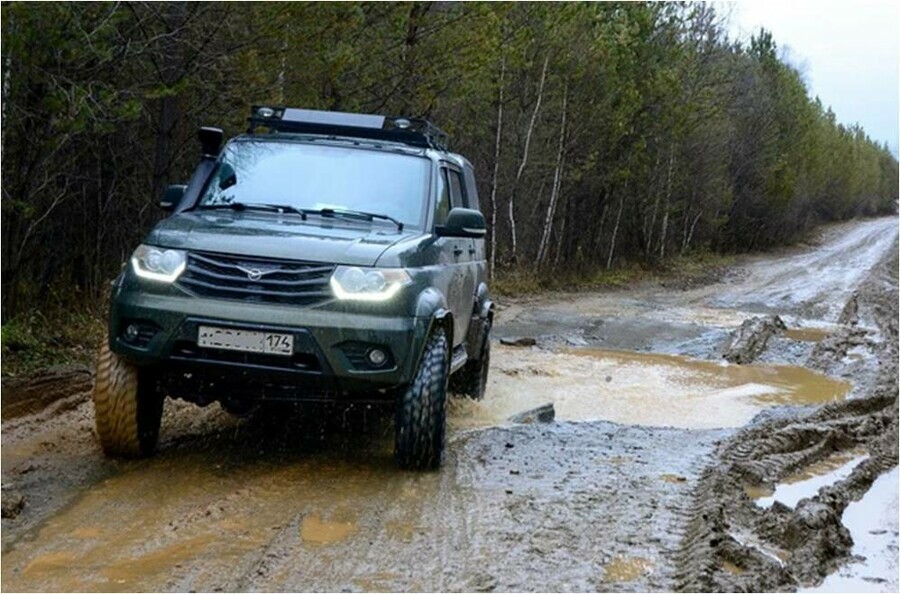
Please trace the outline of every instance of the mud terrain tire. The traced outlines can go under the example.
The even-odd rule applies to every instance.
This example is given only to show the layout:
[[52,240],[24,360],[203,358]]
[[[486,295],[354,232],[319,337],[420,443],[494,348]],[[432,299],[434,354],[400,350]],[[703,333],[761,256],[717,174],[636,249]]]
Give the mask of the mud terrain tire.
[[469,361],[450,378],[450,388],[452,393],[470,398],[477,401],[483,399],[485,393],[490,362],[490,332],[492,323],[490,319],[484,321],[483,336],[478,358]]
[[158,438],[163,406],[163,397],[157,393],[150,377],[136,367],[121,359],[104,343],[98,356],[96,378],[93,393],[96,427],[102,449],[107,456],[130,458],[143,457],[152,454]]
[[449,353],[448,341],[443,328],[436,328],[428,338],[415,376],[411,384],[403,391],[397,404],[395,423],[395,457],[399,466],[404,469],[417,470],[433,470],[440,466],[445,442],[446,424],[446,407],[448,387]]

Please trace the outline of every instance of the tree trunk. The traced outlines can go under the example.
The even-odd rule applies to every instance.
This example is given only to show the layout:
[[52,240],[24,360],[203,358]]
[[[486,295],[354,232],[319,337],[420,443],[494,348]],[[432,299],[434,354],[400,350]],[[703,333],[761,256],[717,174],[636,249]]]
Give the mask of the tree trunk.
[[602,233],[605,222],[606,214],[608,210],[608,200],[604,197],[601,209],[600,220],[595,233],[591,239],[591,245],[593,250],[599,256],[601,248]]
[[672,176],[674,164],[674,145],[670,145],[670,153],[668,162],[666,187],[663,216],[660,237],[660,252],[659,250],[660,259],[664,258],[667,235],[667,231],[670,212],[670,203],[672,184]]
[[606,265],[607,270],[611,268],[614,255],[615,246],[623,209],[624,195],[620,195],[620,199],[614,227],[611,239],[609,253]]
[[557,203],[561,185],[561,173],[564,165],[565,157],[565,138],[567,110],[568,80],[564,86],[561,123],[559,141],[551,195],[545,218],[543,232],[537,255],[537,265],[543,264],[547,256],[550,237]]
[[[160,101],[160,109],[158,115],[155,145],[153,184],[152,195],[155,200],[160,198],[167,183],[171,158],[171,148],[172,134],[178,118],[176,101],[177,97],[172,93],[167,92]],[[168,7],[171,12],[166,15],[168,35],[164,44],[162,60],[163,65],[160,83],[169,90],[178,80],[181,61],[180,36],[173,34],[181,28],[187,17],[187,6],[183,3],[173,3]]]
[[289,47],[288,36],[285,32],[283,35],[280,50],[280,67],[277,75],[278,103],[283,105],[285,102],[286,68],[286,64]]
[[554,266],[558,266],[563,251],[564,241],[566,235],[568,215],[568,200],[564,200],[562,206],[562,213],[561,217],[562,223],[558,233],[558,236],[556,248],[556,253],[554,259]]
[[421,2],[412,2],[408,4],[409,8],[406,21],[406,30],[400,58],[401,62],[401,69],[403,77],[401,85],[399,113],[409,113],[415,110],[411,98],[415,97],[417,80],[416,71],[416,54],[415,49],[419,42],[420,27],[423,19],[430,9],[430,4]]
[[[3,61],[2,88],[2,101],[0,101],[0,111],[2,111],[0,118],[6,125],[0,127],[0,154],[5,153],[5,143],[6,135],[5,131],[8,124],[7,115],[7,109],[10,86],[11,71],[13,52],[9,50]],[[7,23],[9,31],[6,39],[11,39],[13,35],[15,23],[10,14]]]
[[647,256],[652,255],[652,240],[658,212],[660,200],[660,189],[657,181],[658,177],[656,173],[659,169],[659,153],[657,150],[657,155],[654,167],[654,181],[652,185],[654,192],[654,202],[649,223],[649,225],[645,224],[644,229],[645,236],[644,251]]
[[491,230],[490,241],[490,264],[489,277],[493,281],[496,262],[497,245],[496,240],[497,212],[497,190],[501,151],[502,130],[504,97],[504,87],[506,64],[505,55],[502,55],[501,60],[498,88],[497,115],[497,123],[495,139],[494,160],[490,191],[490,226]]
[[522,159],[517,170],[516,176],[513,187],[513,191],[510,197],[508,208],[508,214],[510,226],[511,242],[511,259],[514,264],[517,260],[517,240],[515,216],[515,200],[519,187],[520,181],[528,161],[530,144],[532,135],[541,104],[549,61],[549,54],[545,59],[543,66],[536,100],[533,112],[527,129]]
[[689,247],[697,223],[701,217],[701,213],[698,213],[694,218],[691,224],[687,235],[682,248],[681,253],[684,254]]

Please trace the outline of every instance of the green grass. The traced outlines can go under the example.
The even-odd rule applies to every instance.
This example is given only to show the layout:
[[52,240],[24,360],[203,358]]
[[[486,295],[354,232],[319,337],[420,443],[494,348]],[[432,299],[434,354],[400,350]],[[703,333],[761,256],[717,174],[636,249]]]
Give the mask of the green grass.
[[60,308],[47,312],[33,311],[3,322],[0,332],[0,348],[2,355],[2,376],[12,376],[25,374],[53,366],[77,364],[91,364],[105,332],[105,320],[90,311]]
[[582,291],[618,289],[632,287],[642,282],[654,281],[667,282],[675,281],[686,286],[710,281],[735,261],[734,257],[703,251],[668,258],[656,264],[648,264],[637,262],[627,262],[608,270],[602,267],[585,271],[552,271],[542,272],[518,269],[499,271],[491,284],[492,293],[501,296],[517,296],[532,295],[555,291]]
[[572,271],[561,271],[541,273],[529,270],[501,270],[491,284],[492,293],[503,296],[514,296],[538,294],[550,291],[576,291],[610,289],[631,286],[639,282],[653,278],[655,274],[653,270],[635,264],[609,270],[599,269],[587,273]]
[[713,270],[721,270],[735,263],[735,255],[728,255],[707,251],[701,251],[685,255],[672,257],[663,262],[661,267],[665,274],[671,274],[693,276],[704,275]]

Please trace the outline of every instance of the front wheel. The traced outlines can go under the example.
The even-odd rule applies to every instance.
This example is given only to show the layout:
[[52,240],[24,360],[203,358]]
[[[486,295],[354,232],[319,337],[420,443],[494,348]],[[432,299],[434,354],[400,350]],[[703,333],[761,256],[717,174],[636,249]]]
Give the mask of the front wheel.
[[93,393],[96,427],[102,449],[107,456],[132,458],[146,456],[152,453],[157,443],[163,408],[163,397],[159,395],[153,382],[135,366],[121,359],[104,344],[98,357],[95,384]]
[[401,469],[430,470],[440,467],[444,448],[446,428],[446,409],[449,363],[449,345],[444,329],[439,327],[434,330],[427,340],[417,372],[410,386],[406,388],[397,404],[395,423],[395,457]]

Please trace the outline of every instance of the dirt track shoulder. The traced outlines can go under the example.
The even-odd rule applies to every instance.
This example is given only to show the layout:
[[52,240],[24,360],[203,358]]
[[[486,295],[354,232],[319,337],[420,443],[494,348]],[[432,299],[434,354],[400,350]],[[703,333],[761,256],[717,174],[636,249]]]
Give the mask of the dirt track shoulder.
[[[858,398],[755,425],[741,431],[722,445],[717,454],[718,462],[705,471],[694,492],[691,517],[679,557],[677,587],[683,590],[717,591],[738,590],[784,590],[817,583],[847,560],[853,543],[840,518],[849,502],[860,499],[880,475],[898,465],[898,383],[897,368],[898,338],[897,243],[888,252],[852,296],[840,321],[853,326],[866,323],[879,335],[866,343],[876,359],[878,365],[869,367],[872,378],[859,377],[865,390]],[[844,480],[823,488],[793,508],[778,504],[766,509],[758,507],[745,491],[747,487],[771,486],[790,473],[839,451],[863,448],[869,456]],[[842,373],[849,347],[841,342],[855,335],[851,328],[835,335],[813,352],[810,365],[831,373]]]

